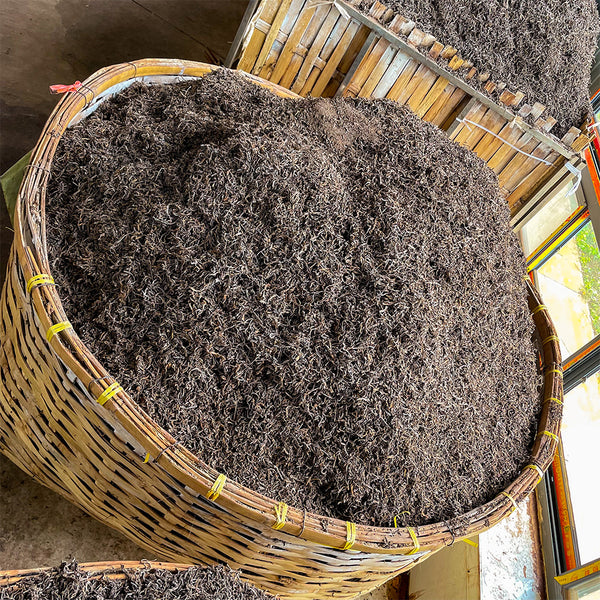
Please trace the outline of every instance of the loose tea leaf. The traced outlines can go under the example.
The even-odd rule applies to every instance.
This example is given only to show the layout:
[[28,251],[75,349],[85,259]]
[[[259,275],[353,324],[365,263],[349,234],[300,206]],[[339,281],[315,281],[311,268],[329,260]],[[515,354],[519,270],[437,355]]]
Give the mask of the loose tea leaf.
[[[505,83],[510,91],[526,93],[525,102],[533,105],[535,101],[547,106],[546,114],[559,120],[553,131],[559,137],[572,126],[581,126],[590,110],[590,74],[600,28],[597,6],[594,0],[453,0],[382,0],[384,4],[397,13],[416,22],[418,27],[438,38],[440,42],[458,49],[462,58],[472,61],[480,73],[491,72],[493,81]],[[358,6],[367,14],[374,0],[362,0]],[[470,84],[477,84],[477,77]]]
[[525,262],[509,224],[509,212],[494,175],[481,160],[393,101],[282,99],[231,72],[220,71],[196,81],[155,87],[133,86],[106,102],[91,116],[65,133],[53,165],[47,207],[49,258],[67,313],[78,334],[138,404],[183,444],[225,475],[273,498],[321,514],[376,525],[391,525],[395,515],[407,510],[407,523],[419,524],[451,518],[489,500],[513,480],[528,459],[540,408],[533,322],[528,313],[524,281]]
[[147,567],[138,569],[116,568],[101,573],[91,572],[81,569],[76,561],[70,560],[62,563],[59,567],[30,576],[26,576],[18,582],[10,585],[4,585],[0,577],[0,600],[270,600],[272,596],[241,581],[236,573],[226,567],[218,566],[207,568],[192,567],[186,570],[172,571]]

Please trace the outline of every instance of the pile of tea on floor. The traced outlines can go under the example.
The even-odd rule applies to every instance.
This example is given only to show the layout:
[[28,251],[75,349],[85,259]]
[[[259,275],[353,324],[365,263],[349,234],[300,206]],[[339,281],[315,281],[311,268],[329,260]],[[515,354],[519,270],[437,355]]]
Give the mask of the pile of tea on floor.
[[80,568],[76,561],[64,561],[60,566],[37,574],[24,577],[16,582],[9,584],[0,579],[0,600],[162,600],[268,600],[274,597],[240,580],[237,574],[228,568],[219,566],[207,568],[192,567],[184,570],[172,571],[147,567],[136,569],[116,567],[108,570],[89,571]]
[[284,99],[224,69],[196,81],[149,88],[136,84],[103,104],[95,113],[65,133],[52,167],[47,206],[49,260],[67,314],[76,332],[139,405],[183,445],[228,477],[270,497],[322,515],[387,527],[400,512],[409,523],[422,524],[450,518],[490,500],[511,482],[528,461],[540,408],[533,323],[526,303],[525,264],[493,173],[476,157],[394,102],[357,99]]
[[[559,120],[552,132],[560,137],[572,126],[581,126],[590,110],[590,74],[600,28],[597,5],[594,0],[442,0],[383,0],[383,4],[398,14],[415,22],[417,27],[434,36],[441,42],[457,49],[461,57],[473,62],[480,73],[489,72],[494,83],[504,82],[510,91],[526,93],[524,101],[532,105],[537,101],[546,106],[546,114]],[[367,14],[374,0],[357,0],[360,9]],[[477,86],[477,78],[469,82]]]

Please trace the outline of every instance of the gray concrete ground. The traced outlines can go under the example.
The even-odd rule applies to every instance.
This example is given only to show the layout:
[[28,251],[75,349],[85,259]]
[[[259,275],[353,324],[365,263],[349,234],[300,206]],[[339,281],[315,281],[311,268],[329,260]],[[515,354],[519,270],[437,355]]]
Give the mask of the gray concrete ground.
[[[43,125],[58,99],[48,93],[48,85],[82,80],[101,67],[129,60],[152,57],[180,58],[210,62],[224,61],[247,4],[247,0],[1,0],[0,5],[0,174],[34,146]],[[35,482],[0,454],[0,570],[55,565],[71,554],[84,561],[154,558],[122,536],[88,516],[61,497]],[[0,208],[0,283],[4,278],[7,257],[13,237],[3,199]]]

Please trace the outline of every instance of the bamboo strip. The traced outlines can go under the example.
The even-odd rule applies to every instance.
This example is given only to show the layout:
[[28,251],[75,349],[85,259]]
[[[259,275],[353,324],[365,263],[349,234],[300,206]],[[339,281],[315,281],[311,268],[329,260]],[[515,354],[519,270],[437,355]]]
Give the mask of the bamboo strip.
[[311,91],[311,95],[316,96],[320,96],[325,88],[331,77],[351,43],[354,36],[360,27],[358,23],[354,21],[350,21],[334,51],[332,53],[326,65]]
[[375,67],[371,71],[367,79],[358,94],[358,96],[367,98],[372,97],[374,91],[381,80],[384,74],[390,65],[396,53],[396,50],[388,44],[379,61]]
[[362,24],[359,29],[341,60],[333,76],[324,93],[327,97],[336,95],[340,95],[340,91],[344,82],[349,81],[352,76],[350,72],[357,63],[358,57],[367,43],[370,34],[370,30]]
[[[265,38],[259,54],[251,71],[253,74],[257,74],[262,71],[268,56],[272,49],[274,43],[291,4],[293,0],[282,0],[271,24],[271,28]],[[239,69],[244,70],[241,65],[240,65]]]
[[410,59],[407,63],[394,84],[389,91],[386,97],[391,100],[398,100],[400,96],[406,89],[418,68],[418,62],[412,59]]
[[[408,100],[408,105],[415,113],[439,77],[438,75],[430,70],[426,70],[423,74],[415,90]],[[443,77],[443,82],[448,82]]]
[[448,86],[448,80],[443,77],[438,77],[434,84],[424,97],[422,101],[414,110],[416,115],[422,118],[425,116],[439,98],[441,97]]
[[365,84],[369,76],[373,71],[379,62],[381,58],[389,46],[388,42],[381,38],[375,38],[366,53],[344,91],[342,96],[351,97],[357,97]]
[[[284,76],[288,76],[289,67],[292,56],[301,38],[305,33],[308,26],[316,10],[316,6],[310,6],[302,8],[297,20],[294,25],[279,57],[271,76],[268,78],[271,82],[279,84]],[[291,74],[292,81],[294,73],[292,69]]]

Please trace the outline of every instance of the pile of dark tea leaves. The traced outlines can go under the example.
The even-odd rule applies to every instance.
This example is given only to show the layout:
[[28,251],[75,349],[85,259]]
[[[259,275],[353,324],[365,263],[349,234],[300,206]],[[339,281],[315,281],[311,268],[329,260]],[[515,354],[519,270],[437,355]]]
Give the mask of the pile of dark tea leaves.
[[312,512],[365,524],[390,525],[398,513],[410,524],[424,524],[454,517],[491,499],[511,482],[528,461],[540,410],[534,324],[527,310],[524,259],[509,224],[509,212],[494,175],[478,158],[396,103],[361,99],[284,99],[232,72],[220,70],[201,79],[160,86],[131,85],[63,135],[52,168],[46,209],[49,259],[66,313],[80,337],[141,407],[180,442],[227,477],[269,497]]
[[153,568],[149,566],[138,569],[116,567],[107,571],[90,571],[80,568],[75,560],[64,561],[59,567],[24,577],[18,581],[9,584],[0,578],[0,600],[269,600],[275,597],[241,581],[236,573],[225,567],[219,566],[207,568],[192,567],[187,569],[174,571]]
[[[546,114],[559,120],[552,132],[560,137],[572,126],[580,127],[591,110],[589,97],[590,75],[600,29],[597,6],[595,0],[454,0],[383,0],[383,4],[404,17],[413,20],[418,27],[438,38],[440,42],[458,49],[461,58],[471,60],[480,73],[489,72],[494,83],[504,82],[511,92],[522,91],[525,95],[524,103],[541,102],[546,108]],[[367,15],[374,0],[354,0]],[[478,78],[468,81],[472,85],[478,85]]]

